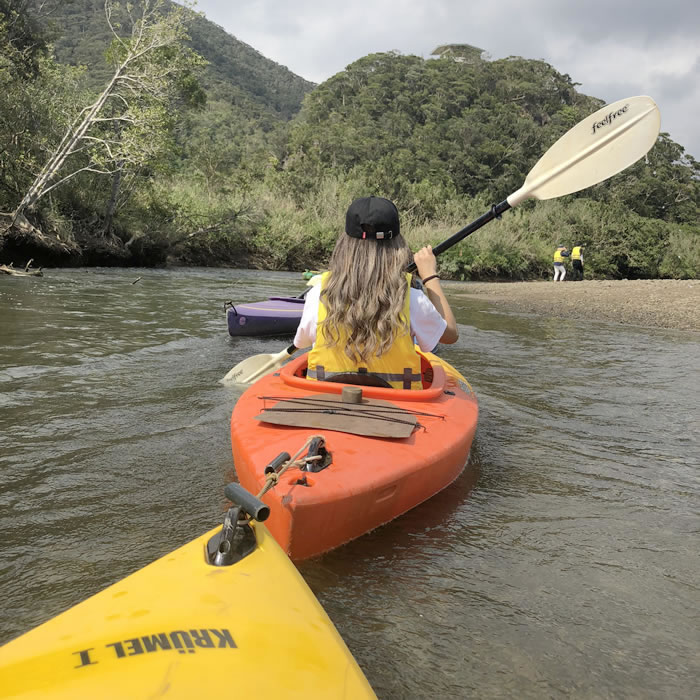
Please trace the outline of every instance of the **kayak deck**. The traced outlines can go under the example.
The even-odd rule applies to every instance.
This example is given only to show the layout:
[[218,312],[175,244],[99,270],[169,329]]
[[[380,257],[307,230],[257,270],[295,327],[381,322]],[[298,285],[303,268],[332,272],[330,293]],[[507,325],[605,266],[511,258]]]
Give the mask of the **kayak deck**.
[[388,401],[396,407],[400,421],[402,411],[414,412],[418,424],[407,438],[391,438],[349,433],[331,429],[271,424],[258,417],[264,407],[274,400],[317,396],[321,393],[341,393],[346,384],[308,381],[303,376],[307,356],[292,360],[280,372],[261,378],[239,398],[232,414],[231,431],[234,466],[241,484],[252,493],[258,494],[266,482],[265,467],[283,452],[293,455],[314,435],[323,436],[325,450],[330,453],[331,463],[319,472],[311,472],[299,467],[288,469],[273,488],[261,497],[271,510],[268,528],[293,560],[302,560],[335,548],[399,516],[437,493],[456,479],[466,465],[478,418],[478,405],[472,390],[461,375],[434,355],[426,354],[433,376],[426,390],[416,391],[362,386],[364,398]]

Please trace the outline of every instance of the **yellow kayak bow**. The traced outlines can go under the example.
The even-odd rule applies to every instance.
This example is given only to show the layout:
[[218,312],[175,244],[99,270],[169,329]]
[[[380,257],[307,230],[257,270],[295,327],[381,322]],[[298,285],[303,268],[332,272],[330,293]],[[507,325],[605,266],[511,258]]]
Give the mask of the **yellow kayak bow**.
[[233,697],[355,699],[376,697],[338,632],[292,563],[262,524],[249,517],[265,518],[267,513],[250,507],[251,500],[267,508],[236,484],[227,486],[226,495],[236,501],[243,491],[243,506],[234,503],[222,526],[180,548],[0,648],[0,697],[94,699],[184,698],[195,699]]

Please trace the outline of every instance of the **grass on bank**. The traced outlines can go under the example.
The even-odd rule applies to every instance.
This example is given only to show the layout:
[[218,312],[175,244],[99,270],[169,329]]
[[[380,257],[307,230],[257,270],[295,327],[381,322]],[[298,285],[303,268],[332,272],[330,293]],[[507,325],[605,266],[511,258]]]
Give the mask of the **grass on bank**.
[[[690,227],[640,217],[621,207],[572,196],[543,202],[526,202],[483,227],[438,257],[442,276],[457,280],[518,280],[545,279],[551,276],[552,255],[556,245],[583,245],[586,274],[588,278],[669,278],[688,279],[700,277],[700,235]],[[344,213],[350,201],[367,193],[363,182],[347,178],[329,177],[300,201],[285,193],[283,188],[261,182],[214,196],[191,180],[179,183],[171,192],[173,210],[197,220],[223,222],[215,233],[192,238],[181,254],[189,264],[211,264],[212,253],[220,263],[275,270],[323,269],[344,224]],[[439,209],[439,216],[425,217],[418,191],[415,198],[399,204],[402,232],[412,249],[441,242],[490,209],[490,203],[452,195]]]

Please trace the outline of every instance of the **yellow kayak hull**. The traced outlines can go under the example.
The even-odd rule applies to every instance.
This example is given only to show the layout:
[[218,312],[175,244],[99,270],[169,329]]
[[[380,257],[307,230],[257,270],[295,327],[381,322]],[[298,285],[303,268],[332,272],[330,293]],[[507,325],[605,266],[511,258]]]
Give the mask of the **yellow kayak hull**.
[[274,698],[376,698],[371,688],[340,635],[294,566],[262,524],[252,523],[258,548],[232,566],[213,567],[204,559],[207,542],[220,527],[169,554],[0,648],[0,697],[94,699],[184,698],[193,699],[237,697]]

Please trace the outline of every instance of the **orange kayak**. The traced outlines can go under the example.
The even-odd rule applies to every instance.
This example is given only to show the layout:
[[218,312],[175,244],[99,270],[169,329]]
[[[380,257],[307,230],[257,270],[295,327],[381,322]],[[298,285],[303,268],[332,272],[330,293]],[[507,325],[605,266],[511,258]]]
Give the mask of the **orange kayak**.
[[416,391],[305,380],[306,354],[288,363],[278,372],[263,377],[245,391],[236,404],[230,421],[234,466],[241,484],[270,507],[271,515],[266,524],[277,541],[293,560],[301,560],[327,552],[388,522],[433,496],[451,483],[465,468],[477,425],[478,403],[469,383],[452,366],[429,353],[423,353],[423,389]]

